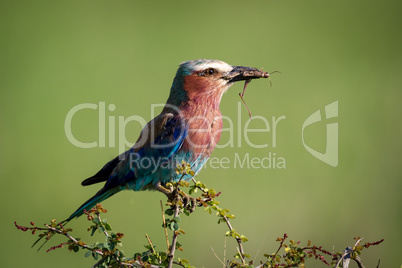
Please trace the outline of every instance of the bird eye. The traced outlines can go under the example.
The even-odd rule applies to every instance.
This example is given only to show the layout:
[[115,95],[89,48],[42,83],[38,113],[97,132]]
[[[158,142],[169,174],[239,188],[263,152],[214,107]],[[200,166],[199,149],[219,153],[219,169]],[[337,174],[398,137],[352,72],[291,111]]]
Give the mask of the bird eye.
[[216,70],[212,68],[210,68],[206,70],[205,71],[207,75],[211,75],[216,73]]
[[200,76],[210,76],[218,72],[217,71],[217,70],[213,68],[209,68],[207,69],[206,69],[198,74]]

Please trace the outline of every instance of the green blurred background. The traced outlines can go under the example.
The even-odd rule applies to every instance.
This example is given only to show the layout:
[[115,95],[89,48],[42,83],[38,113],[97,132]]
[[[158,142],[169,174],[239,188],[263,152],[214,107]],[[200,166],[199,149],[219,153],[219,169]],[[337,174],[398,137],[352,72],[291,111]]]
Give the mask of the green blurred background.
[[[244,136],[234,132],[235,146],[217,149],[212,156],[234,160],[235,154],[260,158],[275,153],[286,160],[286,169],[243,168],[215,169],[208,167],[200,173],[199,179],[222,193],[219,198],[223,207],[229,208],[237,217],[232,223],[238,231],[250,238],[244,249],[257,261],[263,260],[263,253],[273,253],[277,248],[276,238],[286,232],[293,240],[310,241],[339,252],[353,243],[353,236],[363,236],[366,242],[386,239],[382,245],[364,251],[362,257],[367,267],[374,267],[380,258],[382,267],[400,267],[402,261],[400,244],[402,220],[401,210],[402,170],[401,159],[402,116],[400,77],[402,70],[401,1],[393,1],[129,1],[4,1],[0,2],[1,35],[0,39],[1,137],[0,169],[1,239],[0,249],[3,267],[89,267],[94,264],[93,259],[70,253],[63,249],[47,253],[30,248],[35,237],[17,230],[12,223],[28,224],[31,220],[39,224],[55,218],[63,220],[101,187],[81,187],[79,182],[95,173],[106,162],[118,154],[118,148],[109,146],[107,132],[105,148],[82,149],[74,146],[66,139],[63,122],[69,110],[78,104],[103,102],[117,106],[114,111],[105,110],[108,117],[139,115],[147,120],[151,119],[151,104],[165,103],[178,64],[182,61],[199,58],[214,58],[236,65],[263,67],[267,71],[279,70],[283,73],[272,75],[272,88],[266,80],[251,83],[246,94],[246,100],[253,113],[267,118],[286,116],[278,125],[276,148],[272,147],[272,133],[250,133],[255,144],[269,143],[269,148],[256,149],[246,144]],[[125,191],[103,203],[109,211],[107,218],[115,230],[125,234],[123,249],[127,255],[143,250],[147,232],[159,250],[165,250],[159,203],[161,193]],[[210,247],[223,259],[226,227],[216,224],[217,218],[199,209],[180,226],[188,233],[180,238],[185,251],[177,253],[179,257],[186,257],[197,267],[220,267]],[[332,167],[311,156],[303,146],[301,138],[302,124],[310,114],[337,100],[339,104],[339,117],[330,121],[339,123],[339,166]],[[84,110],[74,117],[72,126],[75,137],[84,142],[98,141],[98,110]],[[244,128],[248,115],[243,105],[238,119],[238,105],[242,84],[236,84],[224,97],[221,104],[221,112],[233,120],[234,128]],[[306,143],[318,151],[325,151],[325,120],[305,130]],[[84,231],[88,223],[81,217],[69,225],[87,242],[102,240],[101,236],[92,238]],[[133,143],[142,128],[138,123],[129,123],[124,134]],[[235,242],[228,239],[226,256],[235,255]],[[261,121],[255,120],[249,127],[262,127]],[[307,267],[323,267],[321,263],[309,262]],[[230,138],[228,132],[222,135],[222,145]],[[62,239],[53,239],[49,245],[59,244]]]

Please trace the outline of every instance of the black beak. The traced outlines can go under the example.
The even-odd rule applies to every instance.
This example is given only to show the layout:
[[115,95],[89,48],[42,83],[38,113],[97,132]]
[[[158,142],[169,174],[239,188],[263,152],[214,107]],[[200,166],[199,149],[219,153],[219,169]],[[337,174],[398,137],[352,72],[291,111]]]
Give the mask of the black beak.
[[262,78],[267,78],[270,76],[269,73],[251,67],[237,66],[233,66],[233,69],[227,74],[222,78],[229,81],[228,82],[228,83],[240,81],[247,80]]

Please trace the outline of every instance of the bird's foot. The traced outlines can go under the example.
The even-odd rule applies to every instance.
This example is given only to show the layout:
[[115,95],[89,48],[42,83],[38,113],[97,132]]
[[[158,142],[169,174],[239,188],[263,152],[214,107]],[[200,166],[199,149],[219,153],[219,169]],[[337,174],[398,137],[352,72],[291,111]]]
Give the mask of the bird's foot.
[[196,198],[192,197],[188,195],[183,191],[179,190],[179,193],[183,201],[183,207],[188,209],[190,213],[194,212],[195,209],[197,204]]
[[163,193],[167,196],[169,200],[174,200],[178,193],[179,188],[173,188],[173,186],[171,186],[168,188],[165,187],[160,184],[162,183],[158,183],[155,185],[155,189]]
[[188,209],[191,213],[195,210],[197,203],[195,198],[188,195],[177,187],[175,189],[172,185],[168,188],[163,186],[159,183],[155,185],[155,189],[165,194],[167,197],[169,201],[177,202],[178,201],[182,203],[184,208]]

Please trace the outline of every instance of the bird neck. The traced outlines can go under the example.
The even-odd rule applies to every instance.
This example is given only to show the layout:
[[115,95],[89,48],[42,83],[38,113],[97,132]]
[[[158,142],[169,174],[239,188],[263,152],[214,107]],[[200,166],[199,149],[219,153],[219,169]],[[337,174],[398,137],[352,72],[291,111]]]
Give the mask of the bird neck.
[[203,160],[209,157],[219,141],[221,136],[222,126],[222,116],[218,106],[215,108],[211,108],[208,104],[204,103],[202,104],[189,101],[181,107],[180,112],[186,123],[188,135],[181,148],[185,151],[191,151],[197,159],[201,155]]
[[220,139],[222,126],[222,120],[219,106],[223,93],[227,88],[222,88],[221,85],[215,85],[202,83],[195,77],[191,78],[187,77],[175,77],[168,100],[162,113],[172,113],[182,118],[188,129],[188,135],[182,147],[183,151],[190,151],[197,155],[203,155],[203,157],[209,157]]
[[230,87],[225,84],[214,81],[206,81],[201,79],[197,76],[176,76],[173,82],[169,97],[166,104],[176,107],[180,109],[183,107],[193,106],[197,108],[204,108],[208,109],[219,110],[220,103],[223,93]]

